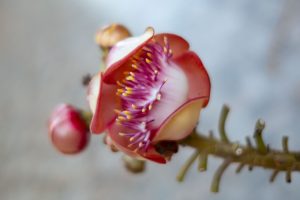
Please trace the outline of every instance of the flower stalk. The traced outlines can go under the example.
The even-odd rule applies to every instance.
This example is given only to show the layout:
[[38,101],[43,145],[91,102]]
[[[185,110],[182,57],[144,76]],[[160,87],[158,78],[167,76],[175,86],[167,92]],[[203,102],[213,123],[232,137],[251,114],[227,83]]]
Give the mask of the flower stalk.
[[[293,151],[289,151],[288,146],[288,138],[283,136],[282,143],[282,150],[274,149],[269,148],[265,143],[262,137],[262,134],[265,124],[262,120],[258,120],[255,127],[254,136],[256,147],[253,146],[249,137],[246,138],[247,145],[241,145],[238,143],[229,142],[221,138],[220,140],[194,131],[190,136],[180,142],[181,145],[190,147],[196,150],[201,157],[204,155],[210,155],[224,159],[224,161],[215,174],[211,188],[211,192],[218,192],[221,178],[224,172],[229,165],[233,163],[239,163],[235,173],[239,173],[245,166],[249,166],[249,171],[254,167],[261,167],[267,169],[274,170],[270,177],[270,182],[274,181],[279,172],[285,172],[286,176],[286,182],[290,184],[293,171],[300,171],[300,152]],[[203,166],[203,158],[201,158],[199,165]],[[221,114],[221,118],[228,115]],[[220,121],[225,121],[224,119],[220,119]]]

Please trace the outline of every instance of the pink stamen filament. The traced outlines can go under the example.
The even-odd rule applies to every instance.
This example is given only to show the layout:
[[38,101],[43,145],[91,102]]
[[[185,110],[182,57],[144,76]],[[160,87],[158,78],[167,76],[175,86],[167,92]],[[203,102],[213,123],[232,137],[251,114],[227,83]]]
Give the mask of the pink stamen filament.
[[122,110],[115,110],[118,115],[116,120],[119,124],[133,131],[129,133],[119,133],[120,136],[128,137],[129,143],[128,147],[134,147],[135,151],[142,150],[146,152],[148,148],[152,134],[152,130],[149,129],[149,124],[155,120],[153,119],[147,119],[148,114],[156,102],[161,100],[162,96],[161,90],[166,81],[161,73],[162,69],[161,62],[168,62],[168,59],[172,57],[170,46],[166,37],[164,37],[164,47],[154,41],[144,47],[141,51],[132,58],[131,63],[132,71],[124,72],[125,78],[121,81],[117,82],[119,88],[116,93],[121,99],[121,104]]

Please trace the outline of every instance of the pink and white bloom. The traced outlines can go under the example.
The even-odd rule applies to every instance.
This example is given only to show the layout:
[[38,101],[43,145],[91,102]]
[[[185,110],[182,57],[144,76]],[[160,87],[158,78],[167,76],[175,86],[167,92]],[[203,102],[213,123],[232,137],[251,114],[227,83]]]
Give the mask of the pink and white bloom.
[[148,28],[142,36],[128,38],[117,43],[111,50],[107,58],[107,67],[105,71],[100,73],[94,77],[90,83],[88,91],[88,100],[93,113],[93,117],[90,128],[93,133],[101,133],[106,131],[113,145],[122,151],[131,156],[148,159],[161,163],[166,163],[166,158],[155,150],[155,144],[161,141],[174,141],[182,139],[189,135],[196,126],[199,116],[200,110],[208,104],[210,93],[210,82],[208,74],[200,59],[194,52],[190,51],[188,42],[178,35],[168,33],[158,34],[154,34],[153,28]]

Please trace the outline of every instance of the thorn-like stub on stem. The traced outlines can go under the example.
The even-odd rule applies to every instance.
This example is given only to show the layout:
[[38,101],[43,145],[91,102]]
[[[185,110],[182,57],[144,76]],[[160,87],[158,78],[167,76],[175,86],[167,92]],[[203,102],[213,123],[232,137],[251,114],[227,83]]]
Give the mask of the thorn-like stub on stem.
[[226,103],[225,105],[223,105],[220,116],[219,123],[219,131],[221,139],[224,142],[229,143],[229,141],[225,128],[227,117],[229,113],[230,109],[228,105],[227,107]]
[[287,183],[291,183],[292,180],[291,175],[291,170],[287,170],[286,173],[286,181]]
[[202,153],[200,153],[199,158],[198,171],[203,172],[207,170],[207,166],[208,154],[204,152]]
[[268,152],[268,149],[264,142],[262,137],[262,133],[265,127],[265,122],[261,119],[259,119],[256,123],[255,129],[254,132],[254,136],[257,147],[257,149],[260,153],[265,154]]
[[225,171],[231,163],[231,160],[229,159],[225,159],[221,165],[219,167],[214,175],[214,176],[211,186],[211,192],[217,193],[218,191],[219,193],[219,184],[220,186],[221,179]]
[[272,173],[270,179],[269,180],[271,183],[275,181],[276,178],[279,173],[279,170],[275,169]]
[[288,142],[288,137],[286,136],[285,135],[282,139],[282,144],[283,150],[285,153],[289,153]]

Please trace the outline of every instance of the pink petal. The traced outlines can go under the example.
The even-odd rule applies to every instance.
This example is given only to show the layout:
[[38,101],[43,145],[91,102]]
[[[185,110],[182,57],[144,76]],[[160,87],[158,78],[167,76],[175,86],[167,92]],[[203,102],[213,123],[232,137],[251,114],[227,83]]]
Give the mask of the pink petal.
[[127,39],[123,40],[119,42],[111,49],[107,58],[107,64],[106,62],[107,67],[106,71],[104,75],[104,81],[107,82],[114,83],[116,79],[115,77],[119,74],[118,70],[120,69],[127,60],[139,50],[153,37],[154,33],[154,29],[150,27],[148,27],[144,33],[143,35],[136,37],[131,37]]
[[87,100],[89,104],[90,108],[90,109],[94,115],[96,109],[97,103],[100,88],[101,80],[101,76],[99,72],[98,74],[94,75],[91,80],[88,86],[87,93]]
[[94,115],[93,116],[90,127],[92,132],[95,133],[102,133],[113,120],[115,119],[116,115],[114,111],[114,109],[119,109],[120,105],[119,100],[116,95],[115,93],[117,89],[117,85],[110,85],[103,82],[103,77],[102,73],[98,75],[102,76],[101,77],[99,83],[100,84],[99,88],[100,88],[98,97],[97,98],[97,103]]
[[203,106],[205,99],[201,98],[196,98],[198,99],[194,99],[190,100],[184,104],[172,113],[162,124],[158,130],[152,142],[156,142],[164,140],[179,140],[184,138],[189,135],[196,126],[197,122],[198,122],[199,116],[200,111]]
[[189,48],[189,43],[184,39],[180,36],[174,34],[168,33],[162,33],[154,36],[155,41],[156,41],[162,46],[166,45],[165,44],[164,41],[164,37],[166,37],[172,51],[173,55],[173,57],[176,57],[187,51]]
[[120,136],[119,133],[126,133],[131,131],[127,129],[122,126],[117,125],[119,124],[114,123],[108,128],[108,132],[109,136],[112,140],[114,146],[121,151],[132,157],[138,158],[141,159],[145,158],[154,161],[158,163],[166,163],[166,161],[164,157],[163,157],[158,153],[156,151],[152,145],[150,144],[148,149],[147,152],[141,151],[142,150],[134,151],[134,147],[129,147],[129,138],[126,138],[126,136]]
[[178,57],[174,59],[174,62],[178,64],[185,73],[188,78],[189,85],[189,89],[188,98],[191,99],[197,98],[201,98],[205,97],[204,108],[208,103],[210,95],[210,80],[209,76],[200,59],[197,54],[191,51],[188,51]]

